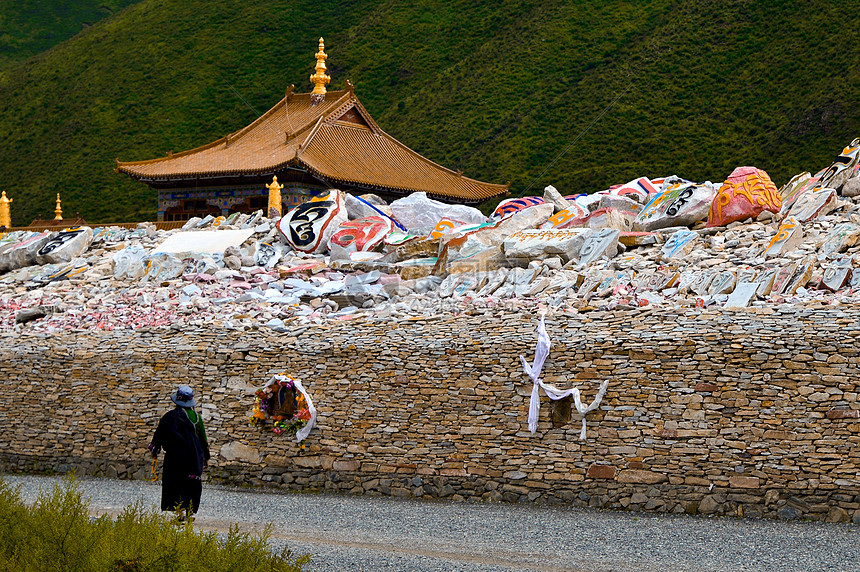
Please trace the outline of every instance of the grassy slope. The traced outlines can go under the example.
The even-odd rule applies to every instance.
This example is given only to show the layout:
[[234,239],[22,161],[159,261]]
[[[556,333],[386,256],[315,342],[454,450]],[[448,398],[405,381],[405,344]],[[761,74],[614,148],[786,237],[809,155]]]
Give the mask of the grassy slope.
[[73,1],[43,0],[36,2],[14,2],[10,0],[5,2],[0,2],[0,67],[24,59],[47,50],[55,45],[72,37],[85,28],[113,14],[137,0],[77,0]]
[[849,42],[853,22],[828,2],[598,1],[478,2],[425,0],[409,4],[375,0],[358,3],[268,0],[258,3],[145,0],[0,77],[0,185],[12,198],[15,225],[52,212],[54,194],[62,191],[67,212],[80,211],[89,221],[153,218],[155,195],[145,186],[113,173],[113,158],[145,159],[203,144],[247,124],[278,100],[289,82],[306,92],[318,36],[325,36],[334,89],[352,79],[359,97],[385,130],[428,157],[484,181],[512,181],[514,193],[538,193],[550,182],[566,193],[595,190],[639,176],[677,174],[694,179],[722,180],[736,165],[753,164],[767,170],[779,185],[799,171],[821,169],[851,138],[860,135],[860,114],[856,42]]

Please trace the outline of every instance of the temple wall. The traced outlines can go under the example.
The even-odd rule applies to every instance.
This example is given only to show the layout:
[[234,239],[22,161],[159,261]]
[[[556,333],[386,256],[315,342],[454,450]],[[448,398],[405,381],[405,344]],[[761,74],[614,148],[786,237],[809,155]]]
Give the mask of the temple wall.
[[[289,335],[266,330],[178,329],[42,336],[25,333],[0,339],[0,372],[4,389],[0,403],[0,462],[6,471],[77,472],[131,478],[149,478],[150,462],[146,448],[159,416],[172,406],[167,397],[179,382],[193,385],[202,405],[213,450],[209,482],[415,497],[550,502],[624,509],[860,521],[860,404],[857,400],[860,309],[782,308],[731,312],[630,310],[548,318],[546,325],[553,343],[543,378],[561,388],[578,387],[590,403],[603,379],[611,381],[600,408],[587,416],[587,440],[579,441],[580,417],[561,428],[551,428],[549,400],[542,394],[539,430],[530,435],[526,421],[531,387],[517,357],[533,358],[537,318],[529,315],[465,316],[388,323],[344,322],[297,328]],[[248,425],[254,389],[280,370],[302,378],[319,412],[318,423],[300,450],[291,438]]]

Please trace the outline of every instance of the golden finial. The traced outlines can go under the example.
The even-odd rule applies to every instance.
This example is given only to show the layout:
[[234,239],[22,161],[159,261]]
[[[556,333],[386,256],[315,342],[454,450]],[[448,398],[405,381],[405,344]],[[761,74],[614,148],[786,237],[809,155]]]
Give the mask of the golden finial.
[[13,202],[13,199],[8,199],[6,195],[5,191],[2,191],[2,197],[0,197],[0,227],[11,228],[11,214],[10,203]]
[[325,62],[327,58],[327,55],[324,50],[324,40],[321,36],[319,40],[319,50],[315,56],[317,60],[315,68],[316,73],[310,76],[310,82],[315,85],[311,95],[324,96],[326,93],[325,85],[329,83],[331,78],[325,74],[326,68]]
[[63,220],[62,214],[60,194],[58,193],[57,193],[55,213],[55,219],[53,220]]
[[279,185],[277,181],[277,177],[273,176],[272,184],[267,185],[269,192],[268,199],[268,218],[274,218],[282,216],[282,204],[281,189],[283,189],[283,184]]

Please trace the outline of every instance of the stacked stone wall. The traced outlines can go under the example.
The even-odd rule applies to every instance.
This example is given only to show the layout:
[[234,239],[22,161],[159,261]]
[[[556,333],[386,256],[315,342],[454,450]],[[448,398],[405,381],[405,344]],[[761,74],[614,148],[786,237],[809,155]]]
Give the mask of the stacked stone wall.
[[[289,333],[173,328],[45,336],[25,333],[0,338],[1,420],[0,460],[7,471],[76,472],[128,478],[149,478],[150,462],[146,448],[159,417],[172,406],[167,397],[179,382],[195,387],[214,449],[209,481],[239,485],[269,485],[295,489],[432,498],[548,502],[623,509],[860,521],[858,350],[860,308],[783,308],[731,312],[630,310],[547,317],[552,346],[543,379],[561,388],[579,387],[587,404],[593,399],[602,380],[611,380],[600,408],[587,415],[587,440],[579,440],[580,419],[575,410],[570,424],[553,429],[548,399],[542,394],[539,431],[529,434],[526,423],[531,385],[519,362],[520,354],[533,359],[537,316],[517,314],[443,317],[383,323],[344,322],[298,327]],[[318,410],[318,424],[300,449],[291,438],[248,425],[255,388],[282,370],[302,378]]]

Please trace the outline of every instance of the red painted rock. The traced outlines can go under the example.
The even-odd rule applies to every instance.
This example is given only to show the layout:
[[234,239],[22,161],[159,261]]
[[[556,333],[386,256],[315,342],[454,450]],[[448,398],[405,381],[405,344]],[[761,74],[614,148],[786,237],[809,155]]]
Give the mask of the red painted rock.
[[349,221],[342,223],[328,241],[328,249],[332,251],[332,245],[336,245],[348,252],[364,252],[371,251],[382,245],[384,240],[393,229],[393,224],[390,218],[375,215]]
[[278,221],[277,227],[294,249],[308,253],[319,253],[325,250],[329,239],[335,232],[340,225],[348,220],[347,210],[341,192],[332,188],[329,192],[300,205],[288,213]]
[[782,199],[777,189],[765,171],[752,167],[737,167],[719,189],[711,204],[708,219],[707,227],[725,226],[733,222],[756,217],[765,210],[775,213],[779,213],[782,205]]

